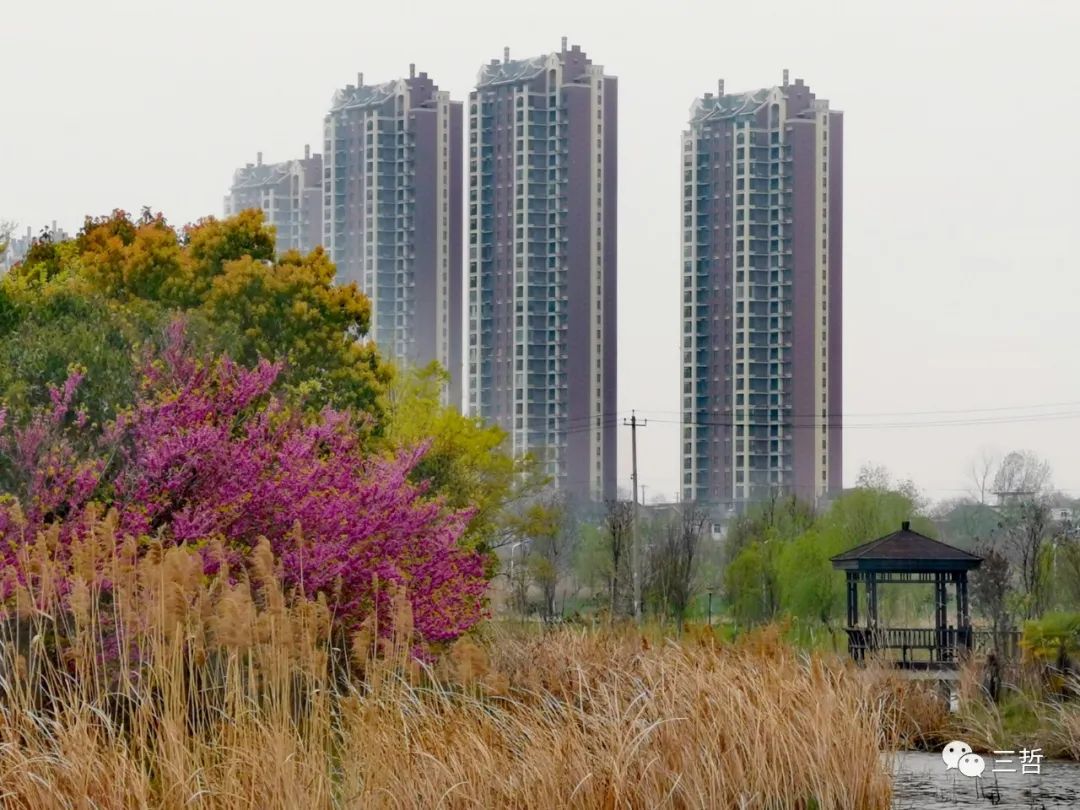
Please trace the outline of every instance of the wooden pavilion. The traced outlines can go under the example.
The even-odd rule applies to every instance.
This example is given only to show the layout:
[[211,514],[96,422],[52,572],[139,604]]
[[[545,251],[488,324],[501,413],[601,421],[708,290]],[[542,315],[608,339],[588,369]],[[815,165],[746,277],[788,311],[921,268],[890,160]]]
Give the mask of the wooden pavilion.
[[[845,571],[847,576],[847,628],[849,652],[854,661],[864,660],[868,652],[899,651],[896,666],[907,669],[955,669],[962,652],[972,649],[972,633],[970,621],[967,574],[981,565],[983,558],[911,530],[909,521],[904,521],[899,531],[872,541],[832,558],[834,568]],[[911,582],[934,583],[935,619],[934,628],[884,628],[878,622],[878,584]],[[860,627],[859,604],[859,583],[865,589],[867,613],[865,624]],[[955,591],[955,616],[950,621],[948,588],[952,585]],[[924,650],[928,657],[915,656]]]

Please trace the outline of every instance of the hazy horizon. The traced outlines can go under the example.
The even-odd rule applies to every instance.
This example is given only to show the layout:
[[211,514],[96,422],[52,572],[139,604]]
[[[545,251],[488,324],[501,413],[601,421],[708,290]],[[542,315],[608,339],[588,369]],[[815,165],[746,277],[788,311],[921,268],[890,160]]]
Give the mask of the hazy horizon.
[[[679,226],[680,138],[692,101],[724,78],[729,92],[778,84],[784,67],[845,114],[844,315],[844,481],[851,485],[862,463],[882,464],[936,500],[964,495],[970,463],[985,450],[1029,449],[1051,462],[1056,487],[1080,497],[1080,379],[1070,320],[1080,309],[1080,279],[1067,258],[1066,237],[1076,216],[1080,167],[1074,139],[1080,116],[1067,88],[1074,33],[1080,29],[1080,7],[1064,2],[913,2],[889,9],[872,3],[782,3],[729,9],[675,1],[647,14],[614,2],[548,2],[540,8],[475,0],[450,6],[429,2],[366,9],[316,0],[299,6],[278,2],[147,4],[110,0],[91,5],[67,1],[7,7],[0,29],[0,75],[6,79],[1,146],[0,217],[37,230],[53,220],[73,231],[85,215],[150,206],[178,225],[220,212],[234,170],[262,152],[266,163],[302,156],[305,143],[322,152],[322,121],[333,92],[363,74],[370,83],[399,78],[414,64],[456,99],[465,100],[481,65],[510,47],[513,58],[551,52],[565,35],[620,80],[619,416],[635,410],[650,423],[639,435],[641,478],[649,500],[673,497],[679,483],[680,281]],[[620,434],[619,483],[629,487],[630,438],[628,427]]]

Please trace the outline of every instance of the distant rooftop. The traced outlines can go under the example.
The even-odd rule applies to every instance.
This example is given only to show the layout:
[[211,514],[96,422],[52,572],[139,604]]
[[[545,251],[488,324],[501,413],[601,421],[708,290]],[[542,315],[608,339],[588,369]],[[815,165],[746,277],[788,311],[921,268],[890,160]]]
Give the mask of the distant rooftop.
[[289,162],[251,165],[238,169],[234,174],[233,188],[254,187],[279,181],[289,174]]
[[753,113],[765,103],[772,88],[760,88],[755,90],[739,93],[716,96],[710,94],[698,100],[696,104],[692,120],[696,122],[709,120],[730,118],[743,114]]
[[335,92],[331,102],[331,111],[346,109],[362,108],[381,104],[394,96],[397,92],[400,80],[395,80],[375,85],[348,86]]
[[500,62],[495,60],[481,68],[477,83],[480,87],[500,84],[511,83],[532,79],[543,73],[550,55],[547,54],[526,59],[512,60]]
[[[586,68],[592,63],[579,45],[568,46],[568,37],[563,37],[560,50],[523,59],[510,59],[510,48],[505,48],[502,61],[494,59],[480,68],[477,80],[477,87],[484,87],[529,81],[541,75],[554,61],[561,60],[564,67],[574,65],[578,68]],[[573,76],[584,75],[575,68]]]

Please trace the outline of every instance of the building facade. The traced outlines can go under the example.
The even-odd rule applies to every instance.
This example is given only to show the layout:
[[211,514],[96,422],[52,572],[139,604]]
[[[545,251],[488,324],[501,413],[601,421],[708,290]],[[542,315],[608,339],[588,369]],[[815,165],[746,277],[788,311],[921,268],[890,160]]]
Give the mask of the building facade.
[[721,80],[717,92],[695,100],[682,148],[682,457],[683,497],[735,510],[780,491],[813,501],[841,487],[843,117],[799,79],[790,84],[785,70],[782,85],[741,93],[726,93]]
[[279,254],[294,249],[306,254],[322,243],[322,160],[320,155],[311,153],[310,146],[305,146],[304,158],[264,165],[261,151],[257,156],[257,161],[235,171],[229,194],[225,197],[224,210],[226,217],[254,207],[263,210],[267,223],[275,227],[276,235],[276,249]]
[[497,59],[482,67],[470,98],[469,279],[469,403],[472,414],[498,422],[511,435],[514,453],[529,450],[541,458],[562,489],[588,499],[614,497],[616,488],[617,264],[617,79],[607,75],[578,47],[568,48],[564,39],[560,51],[523,60]]
[[356,282],[372,302],[371,334],[383,352],[401,364],[420,365],[436,360],[451,373],[448,401],[461,406],[463,386],[462,151],[462,104],[454,101],[427,76],[410,66],[409,78],[366,86],[361,73],[356,84],[337,91],[325,121],[324,188],[324,243],[337,267],[338,282]]

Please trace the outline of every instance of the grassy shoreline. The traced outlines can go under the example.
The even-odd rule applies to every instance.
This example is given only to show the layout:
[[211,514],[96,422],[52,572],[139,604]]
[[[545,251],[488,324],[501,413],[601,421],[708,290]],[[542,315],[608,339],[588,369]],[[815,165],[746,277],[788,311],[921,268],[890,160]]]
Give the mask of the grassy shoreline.
[[199,660],[163,634],[146,653],[150,663],[134,687],[128,711],[118,716],[108,710],[103,685],[52,676],[46,706],[22,678],[32,670],[45,675],[40,659],[8,683],[0,707],[0,792],[10,807],[551,807],[886,808],[892,782],[878,755],[888,747],[882,704],[868,683],[849,668],[792,650],[767,631],[721,648],[704,636],[656,643],[637,633],[563,629],[528,638],[489,631],[487,637],[461,641],[432,666],[417,663],[406,635],[381,641],[377,657],[357,649],[353,681],[335,680],[316,634],[303,632],[308,617],[286,611],[271,622],[256,608],[246,629],[232,613],[230,645]]
[[[712,627],[694,625],[675,635],[670,627],[524,628],[493,621],[436,655],[416,644],[408,598],[397,593],[392,617],[380,628],[366,623],[350,639],[334,636],[327,603],[285,592],[269,561],[249,579],[205,578],[191,549],[155,549],[132,563],[79,564],[62,600],[46,560],[35,570],[40,593],[18,593],[0,629],[0,794],[5,807],[423,808],[444,807],[585,808],[692,807],[886,809],[892,797],[892,776],[882,755],[906,747],[934,747],[970,715],[949,715],[937,693],[882,666],[857,668],[841,655],[800,650],[784,641],[784,627],[770,626],[724,641]],[[1061,713],[1062,730],[1080,727],[1069,705]],[[964,700],[979,706],[977,690],[969,682]]]

